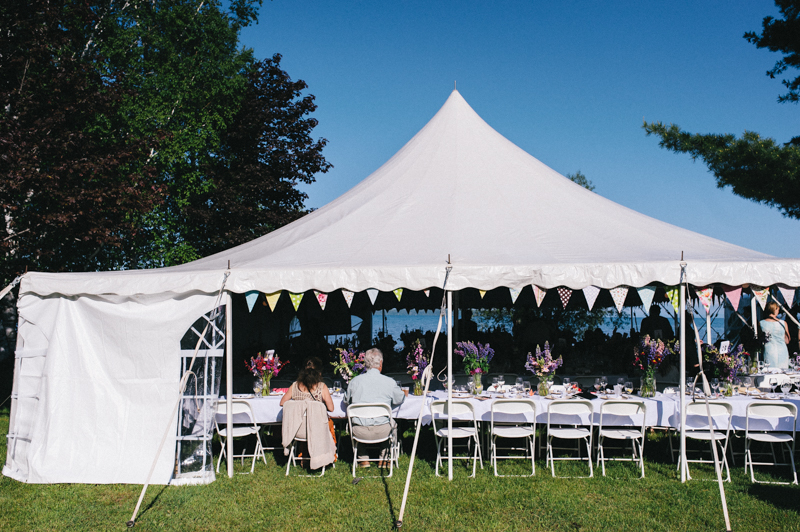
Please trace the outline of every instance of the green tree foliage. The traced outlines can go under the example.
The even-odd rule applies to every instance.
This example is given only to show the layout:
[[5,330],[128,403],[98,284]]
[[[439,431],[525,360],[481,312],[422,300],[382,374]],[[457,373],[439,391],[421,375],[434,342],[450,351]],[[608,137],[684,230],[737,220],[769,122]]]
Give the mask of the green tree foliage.
[[[646,123],[642,126],[648,134],[660,137],[660,146],[678,153],[688,153],[695,159],[701,159],[715,176],[719,188],[730,186],[734,193],[748,199],[779,209],[785,216],[800,219],[800,137],[795,137],[783,145],[770,138],[763,138],[757,133],[746,131],[740,139],[731,134],[694,134],[683,131],[676,124],[666,125],[660,122]],[[800,0],[775,0],[783,18],[766,17],[763,21],[761,36],[751,31],[743,37],[758,47],[785,54],[766,75],[774,78],[792,68],[800,68]],[[777,101],[797,103],[800,96],[800,76],[793,79],[786,79],[781,82],[789,89],[788,93],[780,96]]]
[[567,174],[566,177],[575,183],[587,189],[587,190],[594,191],[596,187],[593,185],[592,181],[588,180],[586,176],[582,172],[578,171],[574,174]]

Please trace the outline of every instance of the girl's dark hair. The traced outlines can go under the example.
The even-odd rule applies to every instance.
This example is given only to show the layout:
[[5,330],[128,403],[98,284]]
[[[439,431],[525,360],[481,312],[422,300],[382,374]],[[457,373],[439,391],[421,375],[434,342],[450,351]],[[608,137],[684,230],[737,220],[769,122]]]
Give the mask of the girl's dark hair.
[[303,385],[309,393],[317,387],[318,383],[322,381],[322,376],[321,372],[322,362],[318,357],[311,357],[305,361],[304,367],[300,370],[297,381]]

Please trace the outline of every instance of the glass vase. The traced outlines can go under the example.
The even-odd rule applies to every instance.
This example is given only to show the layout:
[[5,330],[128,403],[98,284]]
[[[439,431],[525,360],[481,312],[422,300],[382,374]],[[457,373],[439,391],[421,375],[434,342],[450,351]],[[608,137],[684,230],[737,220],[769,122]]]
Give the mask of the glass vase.
[[640,380],[640,396],[643,397],[650,398],[655,397],[656,393],[656,380],[654,375],[643,375]]
[[479,395],[483,392],[482,375],[483,374],[477,373],[472,375],[472,380],[473,384],[472,389],[472,393],[475,395]]
[[262,386],[261,395],[265,397],[270,395],[270,386],[271,374],[269,375],[266,374],[262,376]]
[[537,387],[537,391],[538,395],[544,397],[549,395],[549,390],[552,385],[552,379],[544,377],[539,377],[539,382]]
[[413,395],[418,396],[422,396],[424,391],[421,380],[418,379],[414,381]]

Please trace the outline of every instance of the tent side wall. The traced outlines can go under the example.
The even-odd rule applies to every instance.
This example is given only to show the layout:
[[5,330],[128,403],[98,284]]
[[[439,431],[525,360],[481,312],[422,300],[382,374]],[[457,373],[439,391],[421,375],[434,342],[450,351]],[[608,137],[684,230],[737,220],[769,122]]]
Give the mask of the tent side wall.
[[[7,455],[2,474],[21,481],[33,483],[143,483],[148,473],[178,396],[182,336],[197,318],[211,310],[215,300],[214,294],[197,293],[134,297],[84,296],[80,297],[42,296],[25,291],[24,280],[19,301],[19,325]],[[152,483],[168,483],[174,471],[176,429],[174,425],[159,459]]]

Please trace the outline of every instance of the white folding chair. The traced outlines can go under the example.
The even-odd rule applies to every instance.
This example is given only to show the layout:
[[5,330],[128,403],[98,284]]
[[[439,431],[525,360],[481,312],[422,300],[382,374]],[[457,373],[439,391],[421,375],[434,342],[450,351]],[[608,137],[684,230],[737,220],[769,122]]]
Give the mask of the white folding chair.
[[[726,472],[726,482],[730,482],[730,474],[727,456],[727,450],[731,426],[732,407],[728,402],[714,401],[708,401],[708,409],[705,401],[686,402],[685,409],[686,425],[684,429],[686,438],[701,441],[705,441],[712,445],[717,445],[719,449],[719,457]],[[687,459],[687,479],[691,480],[688,463],[703,463],[714,464],[713,448],[709,447],[711,451],[711,459],[703,459],[701,450],[699,459]],[[713,439],[708,420],[709,410],[713,421]],[[717,480],[715,478],[703,480]],[[680,468],[680,459],[677,466]]]
[[[587,400],[554,400],[548,405],[547,426],[547,461],[551,468],[551,475],[555,478],[554,463],[557,460],[588,461],[590,475],[586,477],[573,477],[576,478],[593,478],[593,467],[591,458],[592,438],[593,431],[591,427],[593,412],[593,404]],[[587,452],[587,458],[580,457],[580,445],[578,449],[578,457],[555,457],[553,447],[553,438],[568,440],[585,440]],[[589,427],[581,426],[584,418],[588,418]],[[557,422],[553,422],[553,416],[558,416]]]
[[[256,442],[253,454],[247,454],[243,448],[242,454],[232,456],[235,458],[240,458],[243,464],[245,458],[253,458],[250,474],[254,471],[255,463],[260,455],[266,466],[266,461],[260,436],[260,426],[256,424],[251,405],[246,401],[233,399],[231,407],[233,425],[230,437],[236,439],[254,435]],[[221,399],[217,405],[216,414],[214,418],[215,427],[220,439],[222,446],[216,469],[218,474],[221,461],[227,452],[227,440],[229,436],[227,429],[227,401]]]
[[[793,480],[792,484],[798,484],[797,475],[794,461],[795,441],[795,428],[797,417],[797,408],[794,404],[786,402],[753,402],[747,405],[746,416],[745,449],[745,470],[749,469],[752,483],[779,484],[790,484],[786,482],[778,482],[760,481],[755,479],[753,465],[791,465]],[[773,462],[754,462],[752,457],[751,442],[755,441],[769,444]],[[775,443],[787,446],[789,457],[788,462],[777,462],[774,449]],[[791,422],[791,431],[775,431],[774,428],[782,421]]]
[[[388,477],[392,476],[394,467],[398,460],[398,446],[396,434],[395,422],[392,417],[392,410],[390,405],[383,403],[358,403],[347,406],[348,431],[350,435],[353,451],[353,461],[352,472],[354,479],[356,476],[356,468],[358,460],[358,445],[374,445],[389,441],[389,472]],[[366,439],[356,437],[353,430],[354,423],[353,422],[354,418],[361,420],[378,419],[382,420],[388,417],[391,428],[388,436],[374,439]],[[365,461],[372,462],[380,462],[384,460],[380,457],[376,458],[369,458]]]
[[[606,460],[639,462],[642,479],[645,475],[643,456],[643,450],[645,438],[645,428],[646,408],[644,402],[631,400],[609,400],[601,404],[599,418],[597,463],[601,465],[602,475],[606,477],[605,464]],[[631,458],[616,457],[612,458],[605,458],[605,439],[609,439],[631,443]]]
[[[442,451],[446,449],[447,440],[452,437],[454,449],[457,440],[466,440],[467,450],[474,445],[472,456],[461,457],[453,456],[453,459],[473,460],[473,469],[471,477],[475,477],[476,471],[476,465],[479,461],[483,469],[479,432],[472,405],[469,401],[455,400],[451,401],[451,409],[447,410],[447,400],[438,400],[431,404],[432,425],[437,446],[437,454],[435,474],[439,477],[439,468],[442,462]],[[452,431],[448,429],[447,418],[453,416]]]
[[[304,437],[295,434],[289,446],[289,454],[285,476],[289,476],[291,468],[297,466],[297,462],[307,461],[310,465],[311,456],[298,456],[297,447],[297,443],[308,443],[308,429],[306,424],[305,430],[301,431],[306,435]],[[284,420],[288,411],[294,408],[304,409],[303,420],[304,424],[308,418],[308,411],[311,409],[317,409],[316,414],[322,416],[324,411],[324,416],[327,417],[327,410],[323,402],[307,400],[305,401],[289,401],[283,405],[284,413]],[[322,466],[320,474],[297,475],[297,476],[316,477],[323,477],[327,466]],[[332,465],[335,469],[335,461]]]
[[502,448],[508,451],[524,451],[526,459],[529,455],[532,466],[532,472],[531,476],[535,475],[535,464],[534,457],[535,443],[536,405],[532,400],[522,399],[496,399],[493,403],[491,409],[491,423],[490,427],[491,441],[491,462],[494,468],[494,475],[504,477],[528,475],[499,475],[497,468],[497,459],[516,459],[520,456],[508,455],[503,456],[498,454],[497,438],[502,438],[516,440],[525,440],[524,447],[512,446]]

